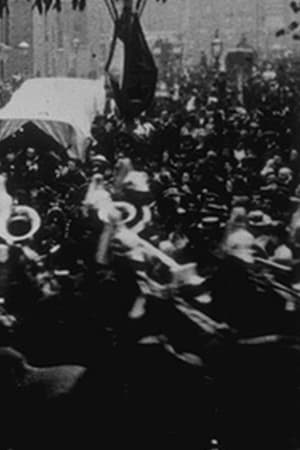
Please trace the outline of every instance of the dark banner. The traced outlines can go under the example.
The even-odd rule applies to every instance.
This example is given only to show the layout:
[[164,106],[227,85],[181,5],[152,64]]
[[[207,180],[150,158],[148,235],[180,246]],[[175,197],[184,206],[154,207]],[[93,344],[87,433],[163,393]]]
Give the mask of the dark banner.
[[116,37],[123,42],[125,55],[124,58],[123,80],[121,86],[112,78],[112,84],[115,94],[115,99],[121,114],[126,119],[131,119],[139,115],[142,111],[146,110],[151,106],[154,96],[157,79],[157,69],[151,52],[148,45],[139,20],[138,16],[134,15],[130,24],[125,25],[122,19],[116,23]]

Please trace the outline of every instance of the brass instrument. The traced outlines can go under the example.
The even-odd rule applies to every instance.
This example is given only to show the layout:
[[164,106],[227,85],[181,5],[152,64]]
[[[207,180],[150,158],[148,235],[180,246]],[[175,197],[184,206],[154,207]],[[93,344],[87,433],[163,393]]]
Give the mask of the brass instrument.
[[41,220],[40,216],[35,209],[26,205],[17,205],[12,207],[11,214],[0,221],[0,237],[5,240],[8,244],[12,244],[22,242],[27,240],[33,237],[40,228],[41,224]]

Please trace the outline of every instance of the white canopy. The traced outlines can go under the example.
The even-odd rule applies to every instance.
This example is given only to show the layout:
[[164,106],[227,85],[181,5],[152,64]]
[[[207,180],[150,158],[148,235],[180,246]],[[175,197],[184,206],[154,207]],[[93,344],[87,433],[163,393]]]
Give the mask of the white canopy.
[[53,138],[64,147],[69,149],[76,157],[83,158],[91,135],[90,131],[93,120],[97,114],[103,114],[105,106],[105,81],[103,76],[100,80],[93,80],[73,78],[39,78],[29,79],[22,84],[5,107],[0,110],[0,142],[13,134],[25,124],[30,121]]

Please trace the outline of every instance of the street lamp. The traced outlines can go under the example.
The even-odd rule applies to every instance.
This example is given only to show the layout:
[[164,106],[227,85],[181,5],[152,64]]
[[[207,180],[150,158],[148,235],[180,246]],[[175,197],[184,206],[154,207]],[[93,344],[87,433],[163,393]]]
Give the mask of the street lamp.
[[176,44],[173,48],[173,54],[175,59],[176,65],[177,63],[180,69],[182,66],[182,48],[180,44]]
[[179,56],[181,55],[182,51],[181,47],[179,46],[181,45],[176,45],[173,49],[173,51],[174,55],[178,57]]
[[90,52],[90,66],[89,77],[92,79],[97,79],[97,73],[98,75],[97,66],[98,68],[97,59],[97,53],[91,47]]
[[28,57],[30,46],[30,44],[24,40],[25,41],[21,41],[17,46],[18,50],[20,50],[23,59],[22,68],[23,66],[24,75],[26,75],[28,66],[27,67],[28,62],[27,55]]
[[18,49],[21,50],[22,54],[25,56],[27,56],[30,48],[30,44],[25,41],[21,41],[18,45]]
[[75,52],[78,51],[80,44],[81,43],[79,38],[75,37],[72,41],[73,48]]
[[77,73],[78,53],[81,42],[79,38],[75,37],[72,41],[72,44],[75,55],[74,62],[74,69],[75,75],[77,78]]
[[211,50],[213,58],[214,58],[215,66],[217,70],[219,69],[220,61],[221,56],[223,51],[223,43],[219,35],[219,31],[218,28],[215,32],[215,35],[211,43]]
[[65,75],[64,74],[64,52],[65,52],[63,47],[60,47],[56,49],[56,72],[61,76]]

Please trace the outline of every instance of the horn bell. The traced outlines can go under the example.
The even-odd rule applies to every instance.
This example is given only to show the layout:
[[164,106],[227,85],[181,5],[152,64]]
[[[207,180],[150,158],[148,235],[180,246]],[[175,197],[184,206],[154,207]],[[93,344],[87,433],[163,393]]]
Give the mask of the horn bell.
[[26,240],[32,238],[39,229],[41,225],[41,219],[39,215],[36,210],[26,205],[16,205],[13,209],[9,217],[5,219],[5,221],[0,224],[0,237],[9,243],[21,242]]

